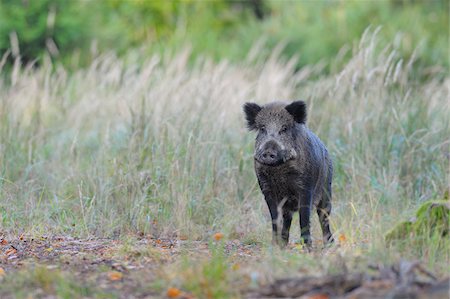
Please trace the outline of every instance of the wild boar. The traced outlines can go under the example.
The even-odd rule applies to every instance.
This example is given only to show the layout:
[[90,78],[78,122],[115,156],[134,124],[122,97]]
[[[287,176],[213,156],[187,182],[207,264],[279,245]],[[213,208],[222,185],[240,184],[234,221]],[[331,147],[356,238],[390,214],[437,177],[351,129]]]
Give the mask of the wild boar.
[[326,147],[321,141],[306,125],[306,104],[302,101],[296,101],[289,104],[280,102],[276,102],[261,106],[255,103],[245,103],[243,107],[249,131],[257,131],[254,155],[254,166],[259,185],[269,209],[272,221],[272,242],[283,247],[289,242],[289,234],[293,213],[299,211],[301,238],[307,246],[311,246],[310,223],[310,215],[313,204],[316,207],[323,234],[324,244],[334,242],[329,223],[329,217],[331,212],[332,182],[333,166]]

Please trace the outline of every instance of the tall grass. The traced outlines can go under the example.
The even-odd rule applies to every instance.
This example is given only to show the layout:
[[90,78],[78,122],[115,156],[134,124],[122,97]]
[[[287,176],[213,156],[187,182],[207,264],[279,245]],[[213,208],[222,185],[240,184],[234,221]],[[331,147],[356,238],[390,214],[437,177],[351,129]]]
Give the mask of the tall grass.
[[448,77],[421,82],[415,81],[413,71],[414,57],[409,61],[399,60],[394,45],[380,45],[374,32],[366,34],[354,49],[352,58],[343,68],[330,75],[321,75],[322,65],[311,66],[295,71],[296,60],[281,60],[278,49],[266,60],[255,59],[259,50],[255,47],[248,60],[238,64],[200,59],[193,65],[188,65],[189,51],[185,50],[172,57],[133,55],[119,59],[113,54],[100,55],[89,67],[69,73],[63,68],[46,61],[38,69],[16,64],[12,72],[0,74],[0,225],[3,232],[14,233],[114,236],[129,232],[166,236],[183,236],[192,239],[204,239],[213,231],[224,231],[231,237],[250,241],[267,242],[270,235],[267,209],[257,186],[252,164],[253,136],[245,130],[241,105],[248,100],[264,103],[275,100],[305,99],[309,106],[309,125],[327,145],[334,159],[335,167],[332,224],[336,234],[345,234],[350,243],[367,244],[378,255],[383,244],[383,235],[396,221],[409,215],[412,209],[425,200],[443,196],[449,185],[450,110],[448,96],[450,81]]

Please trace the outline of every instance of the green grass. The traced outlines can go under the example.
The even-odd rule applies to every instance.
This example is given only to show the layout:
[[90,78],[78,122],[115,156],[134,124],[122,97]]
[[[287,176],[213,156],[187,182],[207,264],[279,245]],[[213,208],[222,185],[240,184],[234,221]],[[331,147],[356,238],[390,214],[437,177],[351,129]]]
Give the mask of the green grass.
[[[383,235],[399,221],[408,219],[424,200],[442,197],[449,187],[450,108],[448,101],[448,78],[441,74],[427,81],[416,81],[412,71],[414,62],[399,60],[395,46],[382,44],[369,31],[355,49],[349,62],[333,74],[321,75],[320,66],[308,66],[295,73],[295,62],[282,60],[275,52],[269,59],[256,64],[244,61],[238,64],[200,59],[189,67],[189,51],[181,51],[173,57],[148,56],[143,64],[134,56],[119,58],[112,54],[100,55],[89,67],[68,73],[62,66],[45,63],[38,69],[16,65],[12,73],[1,73],[0,92],[0,215],[1,233],[11,235],[69,234],[73,236],[113,237],[140,234],[162,237],[186,237],[191,240],[208,240],[213,232],[220,231],[230,238],[264,245],[263,261],[254,266],[268,277],[287,274],[302,267],[328,272],[341,270],[343,261],[355,269],[372,261],[395,262],[401,258],[418,259],[440,274],[447,271],[450,244],[446,241],[431,239],[419,248],[403,246],[386,247]],[[347,240],[337,255],[320,256],[288,252],[272,252],[270,245],[270,224],[268,212],[257,185],[252,163],[253,137],[245,128],[242,105],[246,100],[263,103],[277,100],[305,99],[309,106],[309,126],[324,141],[333,157],[335,166],[332,223],[336,237],[343,235]],[[201,262],[196,271],[218,279],[228,275],[229,263],[219,256],[209,262]],[[313,219],[313,238],[321,239],[317,219]],[[184,286],[200,296],[197,282]],[[293,242],[299,238],[298,225],[294,225]],[[143,250],[136,254],[153,255],[151,251]],[[386,47],[386,51],[376,54],[379,47]]]
[[[84,284],[79,282],[71,275],[62,271],[53,269],[51,270],[44,266],[37,266],[34,268],[30,268],[26,270],[22,270],[17,272],[12,275],[5,275],[1,282],[0,295],[4,298],[20,298],[35,297],[40,298],[46,295],[52,295],[57,297],[55,298],[84,298],[94,296],[97,298],[111,298],[111,295],[101,291],[95,290],[93,286],[87,286]],[[12,292],[15,297],[8,297]]]
[[210,243],[211,252],[211,256],[206,259],[197,261],[189,258],[184,258],[181,268],[184,270],[181,275],[183,288],[193,294],[198,298],[228,298],[237,293],[237,289],[230,288],[231,265],[226,257],[224,253],[223,242],[220,244],[216,244]]

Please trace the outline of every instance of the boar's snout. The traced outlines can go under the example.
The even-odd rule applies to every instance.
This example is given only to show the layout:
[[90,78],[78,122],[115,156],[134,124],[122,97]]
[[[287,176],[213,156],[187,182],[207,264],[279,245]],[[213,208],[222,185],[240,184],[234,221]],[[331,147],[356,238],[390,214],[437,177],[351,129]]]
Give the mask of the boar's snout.
[[286,155],[285,150],[281,148],[281,147],[277,142],[273,141],[268,141],[258,150],[256,151],[255,156],[255,160],[262,164],[270,166],[276,166],[281,164],[285,162],[286,160]]

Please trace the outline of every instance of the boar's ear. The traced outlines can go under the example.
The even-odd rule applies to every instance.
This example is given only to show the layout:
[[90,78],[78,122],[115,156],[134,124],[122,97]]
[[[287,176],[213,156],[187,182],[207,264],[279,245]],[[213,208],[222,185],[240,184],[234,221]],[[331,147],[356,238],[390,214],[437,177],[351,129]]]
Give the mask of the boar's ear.
[[307,114],[306,111],[306,103],[302,101],[296,101],[286,106],[285,109],[293,116],[295,121],[298,123],[303,123],[303,125],[306,121]]
[[243,108],[247,122],[247,126],[249,130],[253,130],[256,129],[255,123],[255,119],[257,115],[260,111],[262,109],[258,104],[254,103],[245,103],[243,107]]

